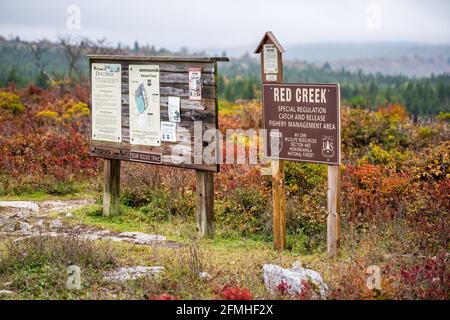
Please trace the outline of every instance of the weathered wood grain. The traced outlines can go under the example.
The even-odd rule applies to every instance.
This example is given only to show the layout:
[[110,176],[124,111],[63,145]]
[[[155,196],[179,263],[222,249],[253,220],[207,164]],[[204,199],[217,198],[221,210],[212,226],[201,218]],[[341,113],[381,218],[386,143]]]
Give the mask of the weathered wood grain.
[[213,222],[214,206],[214,181],[212,172],[197,170],[196,173],[196,183],[197,205],[197,227],[199,232],[201,236],[207,237],[211,237],[214,232]]
[[328,165],[328,183],[327,206],[327,211],[328,215],[327,220],[327,248],[328,254],[332,257],[337,256],[339,247],[340,237],[340,220],[339,216],[340,206],[340,173],[338,165]]
[[120,214],[120,205],[119,207],[120,199],[120,161],[115,159],[104,159],[104,181],[103,204],[103,209],[102,211],[104,216],[112,216]]
[[[180,73],[180,72],[174,73],[176,72],[160,72],[160,85],[189,85],[189,73],[187,72]],[[208,73],[204,73],[206,74],[202,74],[202,84],[210,86],[215,84],[214,74]],[[123,73],[128,71],[123,69],[122,74],[122,83],[123,81],[122,89],[128,89],[128,74]]]
[[[91,155],[110,159],[129,160],[130,149],[145,152],[162,153],[163,165],[172,165],[187,168],[207,170],[217,172],[219,168],[217,164],[194,163],[194,156],[202,155],[203,148],[209,145],[211,141],[202,141],[205,130],[216,129],[218,124],[217,113],[217,68],[215,60],[201,60],[187,61],[183,60],[171,61],[163,59],[152,60],[144,58],[134,59],[126,58],[122,60],[117,57],[111,58],[96,56],[95,60],[92,56],[89,63],[120,63],[122,67],[122,106],[121,111],[122,143],[115,143],[91,140]],[[160,69],[160,121],[168,121],[168,96],[180,96],[181,122],[177,124],[177,142],[162,142],[160,147],[130,145],[129,100],[128,66],[134,64],[158,64]],[[189,100],[189,77],[188,72],[190,67],[202,67],[202,97],[201,101]],[[195,121],[201,121],[201,125],[196,129],[201,128],[201,138],[195,137],[194,133]],[[177,152],[186,154],[185,159],[178,164],[173,161],[176,157]],[[202,148],[194,148],[196,142]]]

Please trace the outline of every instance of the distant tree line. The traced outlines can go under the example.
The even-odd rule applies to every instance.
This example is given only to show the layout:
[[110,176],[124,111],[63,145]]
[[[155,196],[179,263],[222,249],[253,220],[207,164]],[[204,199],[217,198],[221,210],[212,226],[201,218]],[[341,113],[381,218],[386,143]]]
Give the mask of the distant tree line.
[[[433,75],[427,78],[410,78],[401,75],[395,76],[379,74],[364,74],[360,71],[352,72],[342,69],[333,71],[328,63],[319,67],[310,63],[296,61],[285,63],[284,82],[333,83],[339,83],[341,87],[341,96],[345,103],[354,107],[373,109],[393,103],[399,103],[406,106],[409,112],[417,116],[431,116],[443,112],[450,112],[450,74]],[[238,99],[255,99],[261,98],[260,71],[259,61],[247,55],[228,64],[221,65],[219,76],[219,94],[221,98],[231,101]]]
[[[17,38],[9,40],[0,37],[0,86],[6,86],[10,83],[15,83],[18,87],[33,84],[42,87],[87,81],[88,71],[86,54],[163,55],[205,55],[205,52],[190,53],[186,47],[182,47],[178,52],[172,52],[166,49],[148,45],[140,45],[136,40],[132,47],[119,44],[113,47],[104,38],[96,40],[66,36],[59,38],[58,42],[50,42],[46,40],[26,42]],[[337,83],[341,84],[341,95],[346,104],[356,107],[373,109],[391,103],[401,103],[415,116],[431,116],[441,112],[450,112],[450,74],[433,75],[427,78],[411,78],[401,75],[365,74],[361,71],[353,72],[343,69],[333,70],[328,62],[321,66],[301,61],[287,61],[284,67],[284,82]],[[247,54],[238,59],[233,59],[228,63],[219,63],[219,98],[230,101],[241,99],[257,99],[261,97],[260,66],[258,57]]]

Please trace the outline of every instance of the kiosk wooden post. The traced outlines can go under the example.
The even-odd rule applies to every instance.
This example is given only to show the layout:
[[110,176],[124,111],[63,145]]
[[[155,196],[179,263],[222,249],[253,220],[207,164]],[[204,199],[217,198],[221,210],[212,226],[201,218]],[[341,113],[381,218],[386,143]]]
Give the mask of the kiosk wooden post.
[[[273,226],[274,248],[278,250],[283,250],[286,246],[286,203],[284,175],[284,160],[271,159],[272,179],[273,209]],[[261,61],[261,75],[262,83],[283,83],[283,74],[282,53],[285,51],[272,32],[267,31],[255,51],[255,53],[260,53]]]
[[119,204],[120,200],[120,160],[114,159],[104,159],[104,179],[103,202],[103,212],[102,210],[104,216],[112,216],[120,214],[120,208]]
[[196,170],[196,183],[197,205],[197,227],[199,232],[201,236],[211,237],[214,232],[213,224],[214,202],[214,187],[213,172],[208,171]]

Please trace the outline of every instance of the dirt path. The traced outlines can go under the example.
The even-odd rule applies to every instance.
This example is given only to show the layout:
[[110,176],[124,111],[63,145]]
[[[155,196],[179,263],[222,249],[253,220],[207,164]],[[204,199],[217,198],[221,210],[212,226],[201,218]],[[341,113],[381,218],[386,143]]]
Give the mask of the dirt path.
[[73,215],[70,211],[81,208],[94,203],[93,199],[71,199],[69,200],[35,201],[0,201],[0,239],[8,238],[12,238],[16,241],[20,241],[27,238],[39,236],[66,237],[74,236],[89,240],[110,240],[120,242],[126,242],[145,245],[155,245],[176,248],[181,247],[183,244],[167,240],[163,235],[150,234],[139,232],[125,232],[119,233],[104,229],[97,228],[83,224],[75,219],[72,220]]

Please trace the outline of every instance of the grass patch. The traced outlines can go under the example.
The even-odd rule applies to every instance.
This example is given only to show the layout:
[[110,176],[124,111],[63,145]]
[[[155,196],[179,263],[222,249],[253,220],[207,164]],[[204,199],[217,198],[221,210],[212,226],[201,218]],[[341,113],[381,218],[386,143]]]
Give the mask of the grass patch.
[[[5,244],[0,262],[0,282],[10,283],[9,288],[18,293],[20,298],[47,299],[56,299],[87,298],[92,295],[92,287],[101,283],[103,277],[102,272],[117,266],[117,253],[109,243],[103,242],[85,241],[76,236],[62,237],[54,237],[38,236],[16,241],[10,241]],[[82,279],[82,290],[67,290],[66,283],[68,278],[67,269],[71,264],[80,267]]]

